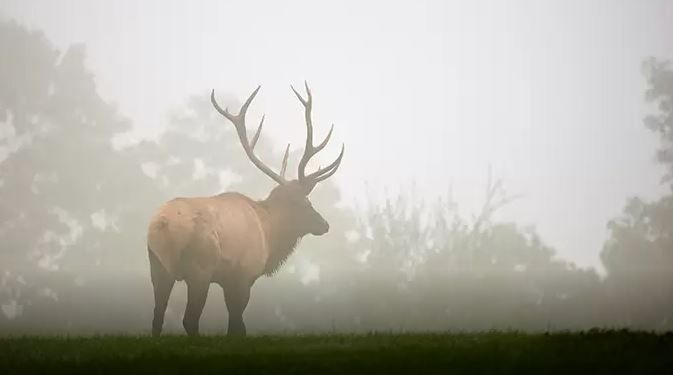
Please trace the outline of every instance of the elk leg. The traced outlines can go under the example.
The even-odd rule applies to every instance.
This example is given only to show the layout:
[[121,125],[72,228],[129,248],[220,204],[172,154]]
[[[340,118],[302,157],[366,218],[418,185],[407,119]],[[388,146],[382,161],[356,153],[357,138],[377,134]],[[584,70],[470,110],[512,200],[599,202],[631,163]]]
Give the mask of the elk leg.
[[153,287],[155,304],[152,325],[152,336],[157,337],[160,335],[163,327],[165,313],[170,295],[174,285],[175,280],[167,271],[156,257],[152,251],[148,251],[149,255],[151,276]]
[[243,319],[243,313],[248,303],[250,295],[250,286],[244,283],[236,283],[223,286],[225,301],[229,314],[228,328],[227,332],[229,336],[246,336],[246,328]]
[[183,320],[183,325],[187,334],[190,336],[199,336],[199,322],[207,297],[209,286],[209,282],[192,281],[187,283],[188,291],[188,299],[184,317]]

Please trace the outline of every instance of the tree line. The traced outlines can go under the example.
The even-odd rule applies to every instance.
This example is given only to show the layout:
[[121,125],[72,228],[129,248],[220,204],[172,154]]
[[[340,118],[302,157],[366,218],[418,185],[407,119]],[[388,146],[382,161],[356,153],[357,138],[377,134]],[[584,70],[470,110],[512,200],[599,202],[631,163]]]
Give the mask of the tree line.
[[[99,95],[82,44],[59,52],[41,32],[29,30],[13,21],[1,20],[0,46],[6,53],[0,63],[0,333],[148,331],[152,305],[145,240],[147,220],[158,205],[175,196],[212,195],[225,190],[240,191],[261,199],[272,187],[271,182],[248,163],[233,132],[212,109],[205,93],[187,99],[186,109],[170,113],[160,137],[117,149],[111,140],[131,129],[133,123]],[[408,189],[382,200],[370,199],[364,207],[349,208],[341,205],[338,187],[328,182],[313,193],[312,199],[330,221],[331,233],[317,241],[307,237],[278,274],[258,284],[245,317],[251,331],[487,330],[494,329],[556,330],[607,327],[670,330],[673,325],[673,192],[649,203],[635,196],[627,201],[621,215],[607,223],[610,235],[601,252],[606,277],[562,259],[531,229],[493,219],[493,213],[510,199],[497,179],[488,179],[481,213],[471,220],[461,216],[451,195],[428,199]],[[642,63],[647,85],[646,99],[657,107],[644,121],[646,127],[662,140],[655,156],[667,171],[661,182],[673,186],[673,69],[669,63],[651,58]],[[214,331],[223,330],[226,313],[219,300],[207,305],[202,327]],[[167,313],[166,327],[179,333],[185,292],[178,288]],[[265,160],[280,160],[282,155],[264,138],[255,148]],[[236,108],[238,99],[228,96],[226,104]],[[291,154],[289,163],[296,162],[299,154]]]

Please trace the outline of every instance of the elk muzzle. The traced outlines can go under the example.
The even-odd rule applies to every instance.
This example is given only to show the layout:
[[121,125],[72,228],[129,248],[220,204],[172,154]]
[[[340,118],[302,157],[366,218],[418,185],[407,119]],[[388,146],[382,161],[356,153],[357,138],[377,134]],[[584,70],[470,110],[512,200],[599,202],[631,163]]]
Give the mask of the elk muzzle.
[[326,234],[329,230],[329,224],[322,216],[318,215],[314,222],[314,227],[312,231],[311,232],[312,235],[319,236]]

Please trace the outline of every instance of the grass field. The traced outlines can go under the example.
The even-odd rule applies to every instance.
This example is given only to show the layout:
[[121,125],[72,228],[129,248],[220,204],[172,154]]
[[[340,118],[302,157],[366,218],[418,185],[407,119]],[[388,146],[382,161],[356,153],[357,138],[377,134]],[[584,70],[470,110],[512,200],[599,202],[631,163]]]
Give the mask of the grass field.
[[592,373],[673,374],[673,334],[657,334],[620,331],[595,331],[583,333],[526,334],[501,332],[470,334],[441,333],[431,334],[310,335],[302,336],[257,336],[235,339],[218,336],[191,338],[180,336],[168,336],[158,339],[136,336],[64,337],[38,337],[0,338],[0,374],[29,373],[88,373],[134,373],[161,374],[188,373],[201,374],[270,373],[337,374],[360,373],[409,373],[414,374],[437,373],[514,373],[518,374],[537,373]]

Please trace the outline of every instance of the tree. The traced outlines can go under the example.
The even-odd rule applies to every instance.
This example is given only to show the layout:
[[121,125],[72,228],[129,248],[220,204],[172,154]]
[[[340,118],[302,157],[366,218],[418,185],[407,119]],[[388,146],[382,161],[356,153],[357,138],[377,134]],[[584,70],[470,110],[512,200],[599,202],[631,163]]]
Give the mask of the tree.
[[515,223],[495,221],[492,217],[494,211],[514,198],[505,194],[500,182],[488,182],[483,210],[470,222],[458,215],[457,204],[448,196],[427,202],[412,190],[380,203],[372,200],[360,216],[357,240],[350,245],[358,256],[352,268],[344,272],[339,292],[334,298],[339,301],[331,311],[346,329],[418,329],[429,330],[446,329],[479,330],[503,327],[524,329],[583,328],[604,322],[605,317],[599,315],[601,285],[597,274],[592,270],[577,269],[573,264],[555,258],[553,249],[544,244],[533,229],[523,229]]
[[[3,132],[0,142],[3,152],[0,167],[0,239],[3,243],[0,263],[5,280],[5,287],[15,304],[20,295],[26,298],[26,293],[46,294],[58,299],[58,291],[39,280],[67,274],[72,275],[115,267],[125,267],[126,263],[113,252],[128,245],[128,238],[139,223],[138,210],[148,198],[156,195],[154,185],[141,171],[137,160],[113,148],[112,137],[130,129],[130,122],[118,114],[114,107],[104,102],[97,93],[93,76],[85,67],[85,51],[82,45],[74,45],[62,54],[55,50],[41,33],[27,30],[13,22],[1,21],[0,26],[0,48],[13,53],[5,54],[0,62],[0,116]],[[134,194],[128,194],[129,186],[133,186]]]
[[662,180],[673,183],[673,68],[670,61],[662,61],[652,58],[650,58],[643,63],[643,71],[648,83],[648,88],[645,95],[647,101],[656,104],[658,112],[647,116],[644,121],[646,127],[660,136],[661,148],[656,152],[657,161],[667,167],[668,171]]
[[[601,253],[601,258],[608,275],[606,282],[614,298],[615,310],[619,312],[621,323],[636,327],[652,329],[670,329],[673,325],[673,194],[669,194],[653,202],[646,202],[636,197],[629,199],[621,216],[610,221],[608,225],[610,236]],[[668,169],[662,181],[671,182],[673,175],[673,72],[670,62],[663,62],[649,58],[644,64],[644,71],[648,84],[646,99],[657,104],[658,112],[645,117],[644,123],[647,128],[659,135],[661,143],[660,149],[656,151],[657,160]]]

